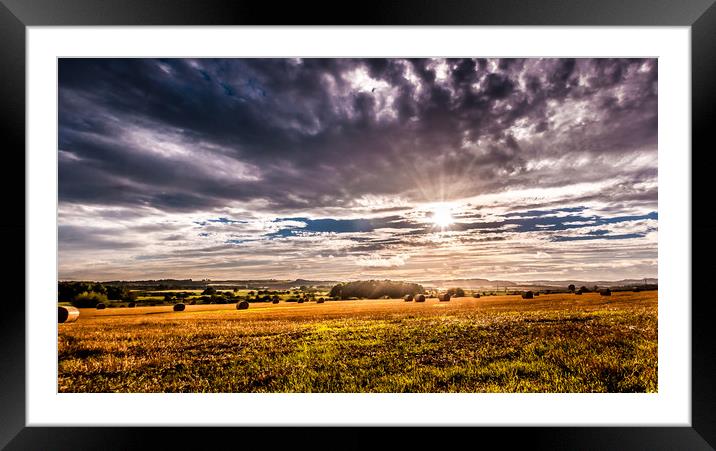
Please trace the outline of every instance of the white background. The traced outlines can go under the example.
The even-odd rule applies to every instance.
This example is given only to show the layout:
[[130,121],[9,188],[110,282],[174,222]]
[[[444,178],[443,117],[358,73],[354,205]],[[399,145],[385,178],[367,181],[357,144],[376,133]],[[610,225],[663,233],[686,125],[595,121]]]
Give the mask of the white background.
[[[359,425],[690,425],[690,332],[691,300],[690,267],[691,230],[690,219],[690,28],[680,27],[324,27],[29,27],[27,33],[27,305],[27,425],[232,425],[236,424]],[[658,394],[57,394],[57,326],[56,322],[57,244],[57,57],[109,57],[351,57],[364,56],[399,57],[420,56],[461,57],[620,57],[659,57],[659,329]]]

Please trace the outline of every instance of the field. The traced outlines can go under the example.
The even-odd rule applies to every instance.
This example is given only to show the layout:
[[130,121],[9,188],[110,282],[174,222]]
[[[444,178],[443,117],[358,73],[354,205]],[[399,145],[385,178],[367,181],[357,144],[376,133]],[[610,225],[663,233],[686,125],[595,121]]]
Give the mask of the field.
[[252,303],[248,310],[236,310],[234,305],[189,305],[184,312],[173,312],[171,306],[105,309],[82,309],[78,322],[58,325],[58,391],[63,392],[657,392],[657,291],[638,292],[616,292],[607,298],[596,293],[543,295],[526,301],[517,296],[464,297],[445,302],[430,298],[424,303],[404,302],[398,299],[293,303]]

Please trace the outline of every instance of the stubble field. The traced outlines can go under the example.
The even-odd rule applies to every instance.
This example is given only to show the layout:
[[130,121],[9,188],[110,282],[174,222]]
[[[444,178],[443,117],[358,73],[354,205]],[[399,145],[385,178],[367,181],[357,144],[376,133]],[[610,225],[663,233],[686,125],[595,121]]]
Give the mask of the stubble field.
[[457,298],[445,303],[431,298],[424,303],[406,302],[397,299],[295,303],[252,303],[248,310],[236,310],[234,305],[188,305],[184,312],[173,312],[171,306],[105,309],[82,309],[78,322],[58,325],[58,392],[515,392],[657,392],[657,291],[639,292],[616,292],[607,298],[596,293],[543,295],[527,301],[518,296],[494,296],[479,298]]

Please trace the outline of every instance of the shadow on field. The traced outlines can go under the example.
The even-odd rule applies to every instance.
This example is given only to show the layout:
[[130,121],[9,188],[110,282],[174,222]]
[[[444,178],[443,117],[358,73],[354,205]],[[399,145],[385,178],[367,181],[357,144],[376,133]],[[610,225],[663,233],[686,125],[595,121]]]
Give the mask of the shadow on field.
[[591,316],[589,317],[585,317],[563,318],[550,318],[530,319],[526,319],[522,322],[529,323],[582,323],[590,321],[596,318]]

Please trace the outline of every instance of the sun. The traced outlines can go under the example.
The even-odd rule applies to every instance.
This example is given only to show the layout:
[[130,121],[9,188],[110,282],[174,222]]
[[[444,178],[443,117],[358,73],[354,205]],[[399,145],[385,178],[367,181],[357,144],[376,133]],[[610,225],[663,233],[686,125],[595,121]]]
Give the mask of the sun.
[[454,220],[451,213],[451,209],[449,205],[443,204],[438,204],[433,207],[431,219],[434,225],[443,229],[448,227],[454,223]]

